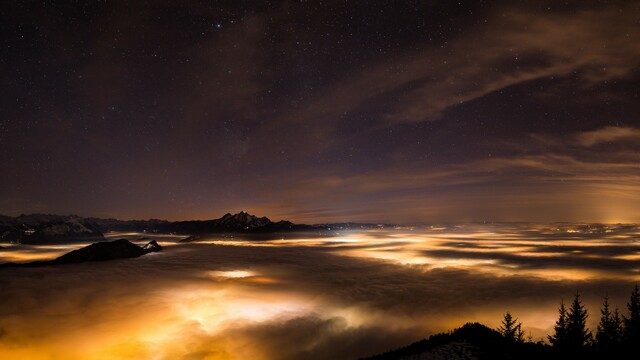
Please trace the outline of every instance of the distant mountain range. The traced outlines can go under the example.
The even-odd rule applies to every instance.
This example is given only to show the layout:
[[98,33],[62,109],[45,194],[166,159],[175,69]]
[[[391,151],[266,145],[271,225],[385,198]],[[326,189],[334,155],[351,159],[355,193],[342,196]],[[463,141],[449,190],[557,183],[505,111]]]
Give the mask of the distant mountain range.
[[[0,215],[0,243],[42,244],[65,243],[76,241],[99,241],[104,240],[103,234],[111,231],[186,235],[184,241],[194,241],[206,234],[239,234],[256,239],[270,239],[274,236],[289,232],[315,231],[320,235],[329,236],[339,231],[376,229],[385,228],[410,229],[414,227],[405,225],[357,223],[350,222],[308,225],[304,224],[296,224],[285,220],[274,222],[266,217],[258,217],[245,211],[234,214],[228,213],[217,219],[207,220],[171,221],[157,219],[141,220],[121,220],[110,218],[81,217],[76,215],[62,215],[40,214],[21,215],[14,217]],[[443,231],[458,232],[471,231],[477,227],[502,226],[509,228],[525,226],[524,230],[533,235],[543,234],[548,237],[579,238],[626,233],[640,230],[638,224],[620,224],[556,223],[544,225],[525,223],[483,223],[461,224],[455,223],[427,226],[423,227],[428,230],[438,232]]]
[[33,215],[23,215],[13,218],[3,216],[0,220],[0,242],[11,243],[36,244],[44,244],[60,242],[95,240],[104,240],[103,234],[96,224],[75,216],[64,216],[35,214]]
[[15,217],[4,216],[0,215],[0,243],[43,244],[93,240],[99,241],[104,239],[103,234],[110,231],[179,234],[190,236],[195,235],[192,240],[203,234],[227,234],[240,233],[265,234],[296,231],[330,230],[374,228],[378,225],[349,223],[316,225],[296,224],[286,220],[275,222],[266,217],[258,217],[245,211],[235,214],[228,213],[217,219],[210,220],[170,221],[156,219],[144,220],[128,220],[106,219],[89,217],[85,218],[74,215],[58,215],[40,214],[22,215]]

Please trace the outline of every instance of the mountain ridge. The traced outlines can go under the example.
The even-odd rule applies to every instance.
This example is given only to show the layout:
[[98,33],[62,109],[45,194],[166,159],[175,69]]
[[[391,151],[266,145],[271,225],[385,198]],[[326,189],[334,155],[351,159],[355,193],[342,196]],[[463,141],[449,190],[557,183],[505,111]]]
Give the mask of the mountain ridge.
[[104,240],[104,233],[111,231],[161,233],[192,235],[227,233],[273,233],[291,231],[324,230],[329,226],[316,225],[296,224],[286,220],[282,220],[275,222],[266,217],[258,217],[243,210],[235,214],[227,213],[218,219],[204,220],[170,221],[157,219],[141,220],[121,220],[110,218],[82,217],[75,215],[34,214],[28,215],[22,214],[16,217],[0,216],[0,243],[36,244],[75,241],[91,239]]

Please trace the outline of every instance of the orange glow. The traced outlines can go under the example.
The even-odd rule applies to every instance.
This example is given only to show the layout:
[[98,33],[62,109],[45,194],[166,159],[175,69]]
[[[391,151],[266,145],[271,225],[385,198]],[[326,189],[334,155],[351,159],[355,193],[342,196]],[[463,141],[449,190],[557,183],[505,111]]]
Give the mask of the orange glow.
[[30,245],[2,245],[5,246],[4,251],[0,251],[0,263],[9,262],[27,262],[43,260],[48,260],[55,258],[73,250],[91,244],[89,243],[80,243],[82,244],[64,245],[42,245],[38,246]]
[[230,271],[216,271],[210,272],[210,275],[215,278],[244,278],[258,276],[255,272],[247,270],[232,270]]
[[[296,345],[302,347],[329,346],[333,335],[339,338],[381,325],[390,333],[405,333],[407,343],[435,332],[448,330],[468,321],[479,321],[496,328],[505,310],[511,310],[537,341],[552,330],[559,298],[572,293],[551,294],[539,300],[503,299],[515,283],[526,282],[533,288],[539,283],[545,288],[593,280],[631,283],[640,280],[635,233],[605,232],[596,236],[580,228],[576,233],[533,226],[519,232],[508,229],[503,232],[466,230],[458,228],[433,231],[412,229],[346,232],[338,236],[272,240],[258,240],[209,238],[197,243],[178,243],[179,237],[163,238],[164,253],[124,262],[91,263],[40,269],[2,269],[0,280],[11,291],[4,301],[15,298],[15,302],[0,304],[12,312],[0,316],[0,327],[6,334],[0,338],[0,359],[49,359],[49,353],[65,359],[175,359],[199,353],[203,359],[276,359],[284,349],[271,344],[282,336],[303,336],[299,326],[320,326],[305,330],[313,340]],[[31,247],[10,246],[1,253],[4,259],[29,260],[51,258],[83,244],[61,246]],[[476,296],[464,287],[507,279],[508,290],[491,289],[481,301],[470,304],[459,299]],[[465,278],[470,282],[450,290],[445,285]],[[601,261],[617,261],[618,267],[591,266]],[[596,311],[600,294],[592,294],[590,311]],[[126,234],[139,243],[150,241],[137,239],[142,234]],[[413,282],[417,284],[409,292],[402,287]],[[28,295],[24,298],[19,298],[19,287]],[[35,289],[40,293],[52,289],[44,295],[33,296]],[[382,350],[391,345],[380,344]]]

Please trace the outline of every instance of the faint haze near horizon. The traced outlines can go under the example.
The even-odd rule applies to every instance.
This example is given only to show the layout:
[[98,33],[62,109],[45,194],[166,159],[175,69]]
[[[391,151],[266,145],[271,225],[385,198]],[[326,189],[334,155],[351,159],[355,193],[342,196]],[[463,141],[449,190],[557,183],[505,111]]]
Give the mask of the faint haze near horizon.
[[319,218],[315,216],[316,212],[304,212],[300,214],[290,213],[284,213],[274,216],[240,209],[240,210],[206,216],[172,219],[174,218],[154,218],[150,217],[126,218],[106,215],[100,216],[85,216],[75,213],[34,213],[28,214],[15,212],[14,216],[4,214],[0,215],[18,218],[23,216],[28,218],[40,215],[47,216],[76,217],[84,219],[113,219],[125,221],[143,221],[156,220],[172,222],[177,221],[204,221],[218,219],[226,214],[231,214],[245,212],[258,217],[267,217],[271,222],[286,221],[291,221],[295,224],[318,225],[345,224],[379,225],[382,229],[386,226],[414,227],[453,226],[498,225],[508,225],[527,224],[531,226],[551,227],[558,226],[584,226],[605,224],[610,225],[636,225],[639,221],[622,221],[611,216],[603,216],[608,221],[581,221],[557,220],[551,221],[517,220],[517,216],[510,220],[462,220],[462,216],[457,220],[446,220],[435,217],[419,220],[409,220],[413,214],[404,215],[400,212],[388,217],[390,219],[397,219],[397,221],[379,220],[374,217],[370,218],[368,213],[347,217],[346,215],[342,216],[328,215],[326,211],[319,211],[323,217]]

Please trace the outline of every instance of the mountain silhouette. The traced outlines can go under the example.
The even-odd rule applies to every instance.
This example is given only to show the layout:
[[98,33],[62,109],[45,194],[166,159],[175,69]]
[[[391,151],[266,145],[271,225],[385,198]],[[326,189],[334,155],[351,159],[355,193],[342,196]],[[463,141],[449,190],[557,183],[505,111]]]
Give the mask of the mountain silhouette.
[[180,234],[192,236],[189,241],[197,240],[199,235],[208,234],[233,234],[237,233],[252,234],[257,237],[286,232],[309,231],[328,232],[355,229],[376,229],[384,225],[376,224],[344,223],[321,224],[317,225],[298,224],[285,220],[275,222],[266,217],[260,217],[250,214],[245,210],[235,214],[227,213],[218,219],[206,220],[169,221],[159,219],[139,220],[126,220],[95,218],[91,217],[85,218],[75,215],[34,214],[11,217],[0,215],[0,243],[43,244],[64,243],[77,241],[98,240],[104,240],[103,233],[112,231],[121,232],[134,232]]
[[10,263],[0,264],[0,267],[35,267],[51,265],[68,264],[96,261],[103,261],[139,257],[148,253],[162,251],[162,247],[154,240],[142,247],[132,243],[124,238],[112,241],[106,242],[98,242],[72,251],[50,261],[39,261],[27,263]]

